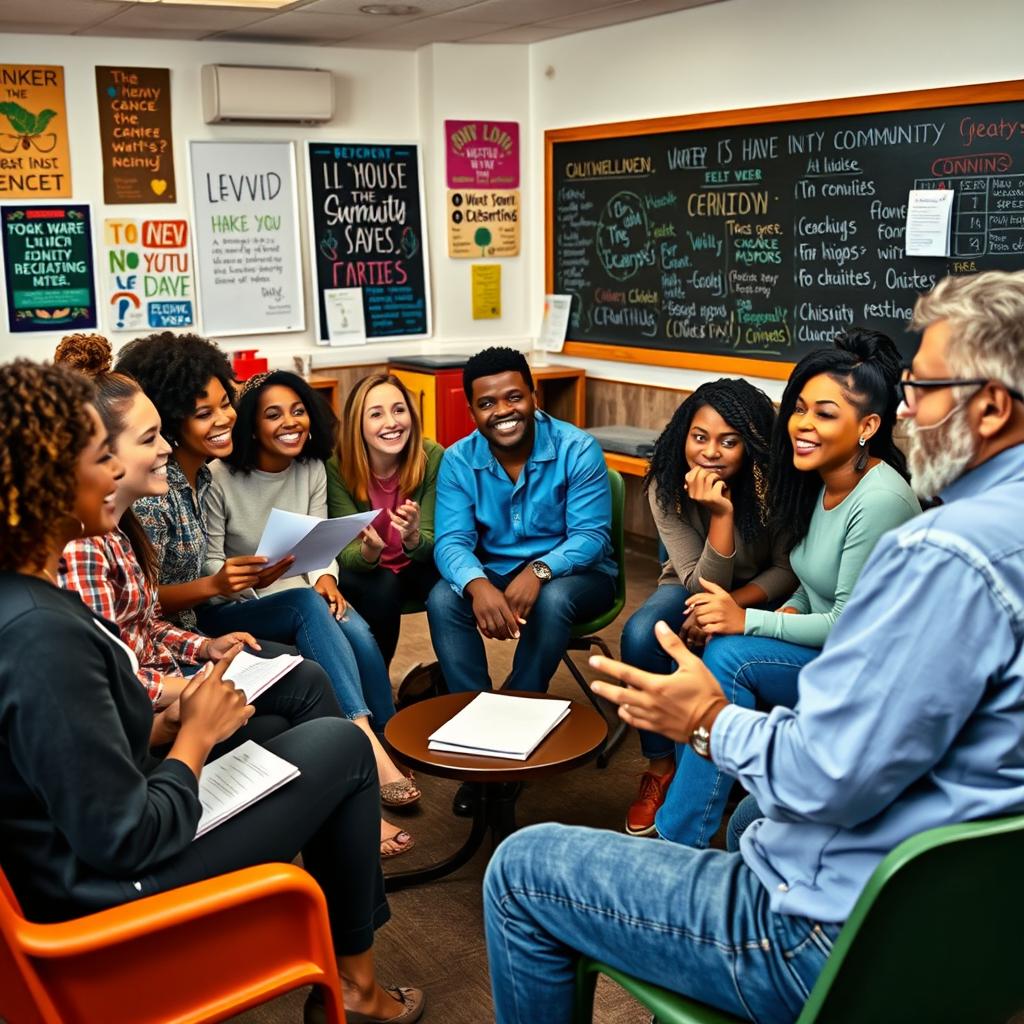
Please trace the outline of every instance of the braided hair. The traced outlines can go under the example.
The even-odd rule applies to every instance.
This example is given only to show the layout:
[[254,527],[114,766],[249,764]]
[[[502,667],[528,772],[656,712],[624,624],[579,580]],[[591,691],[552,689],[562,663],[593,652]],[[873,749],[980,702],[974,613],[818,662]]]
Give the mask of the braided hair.
[[685,455],[686,440],[695,415],[703,406],[710,406],[741,436],[744,446],[744,461],[740,471],[729,483],[737,528],[745,542],[751,543],[764,533],[768,520],[767,485],[769,448],[775,416],[771,402],[764,392],[742,379],[723,378],[700,386],[679,406],[657,441],[643,485],[645,492],[655,482],[658,506],[667,514],[680,514],[689,498],[685,490],[685,477],[690,468]]
[[782,397],[772,441],[769,486],[772,526],[788,539],[791,548],[806,536],[821,484],[819,474],[799,471],[793,464],[793,450],[788,427],[801,391],[810,379],[825,373],[840,385],[846,398],[856,409],[860,417],[876,413],[880,418],[880,426],[867,445],[867,454],[883,460],[909,481],[906,460],[893,438],[898,403],[895,388],[901,373],[901,358],[893,341],[882,332],[860,327],[851,327],[834,339],[833,346],[814,350],[800,360],[791,374]]

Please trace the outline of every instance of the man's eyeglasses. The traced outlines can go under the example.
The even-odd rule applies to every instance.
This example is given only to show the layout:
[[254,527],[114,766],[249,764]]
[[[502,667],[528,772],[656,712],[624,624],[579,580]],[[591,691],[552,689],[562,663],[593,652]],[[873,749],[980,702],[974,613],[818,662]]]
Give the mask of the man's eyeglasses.
[[[992,381],[988,378],[952,379],[931,379],[919,380],[912,377],[910,369],[905,369],[902,378],[895,386],[897,397],[909,410],[915,410],[917,402],[916,390],[932,390],[950,387],[974,385],[979,389]],[[1010,396],[1015,400],[1024,402],[1024,394],[1017,390],[1001,384]]]

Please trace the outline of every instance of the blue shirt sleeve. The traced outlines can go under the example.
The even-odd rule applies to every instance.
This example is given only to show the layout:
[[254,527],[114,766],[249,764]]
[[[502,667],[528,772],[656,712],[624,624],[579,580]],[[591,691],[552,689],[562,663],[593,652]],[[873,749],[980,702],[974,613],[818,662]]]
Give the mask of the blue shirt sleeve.
[[483,567],[476,553],[478,539],[474,497],[467,484],[473,472],[458,450],[450,449],[443,456],[437,478],[435,524],[435,562],[442,577],[451,585],[453,590],[461,596],[466,585],[474,579],[485,578]]
[[[849,829],[877,815],[942,758],[983,696],[987,682],[1013,659],[1016,642],[1005,611],[984,572],[969,562],[953,537],[947,544],[923,528],[908,533],[902,530],[883,538],[863,572],[854,593],[821,652],[800,674],[798,703],[794,709],[776,708],[767,714],[731,706],[722,711],[712,730],[712,755],[717,765],[741,781],[768,818],[783,821],[808,821]],[[941,628],[951,599],[957,602],[957,630]]]

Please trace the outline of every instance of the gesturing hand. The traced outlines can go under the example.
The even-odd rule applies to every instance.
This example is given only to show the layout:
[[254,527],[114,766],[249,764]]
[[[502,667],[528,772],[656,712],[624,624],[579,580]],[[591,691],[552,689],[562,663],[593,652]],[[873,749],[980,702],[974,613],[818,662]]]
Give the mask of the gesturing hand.
[[215,661],[226,656],[231,649],[238,644],[243,644],[257,651],[261,649],[257,641],[249,632],[235,631],[216,638],[207,638],[201,646],[200,653],[201,658]]
[[347,603],[337,586],[336,582],[332,576],[325,574],[316,581],[314,588],[327,601],[330,611],[339,622],[343,617],[347,608]]
[[415,501],[408,499],[393,512],[389,511],[390,520],[393,526],[401,536],[402,544],[405,549],[411,549],[417,547],[420,542],[420,506]]
[[208,748],[229,737],[253,715],[255,709],[248,704],[244,693],[225,678],[234,657],[241,649],[242,644],[238,644],[211,668],[207,666],[191,679],[180,695],[180,736],[193,731]]
[[738,634],[743,634],[745,625],[745,613],[725,589],[714,583],[701,578],[700,582],[707,592],[693,595],[687,599],[686,607],[695,614],[697,624],[707,636]]
[[465,588],[471,598],[474,615],[480,632],[486,637],[500,640],[519,639],[519,623],[504,594],[487,579],[479,578],[471,581]]
[[728,486],[718,473],[695,465],[684,477],[684,487],[690,499],[709,510],[712,515],[732,515],[733,507]]
[[378,560],[385,545],[384,541],[372,526],[367,526],[359,535],[361,542],[361,554],[364,560],[372,563]]
[[528,565],[507,585],[504,595],[506,601],[512,613],[519,623],[524,623],[529,616],[540,594],[542,582],[533,571],[532,566]]
[[619,706],[618,715],[631,726],[659,733],[679,743],[688,742],[695,728],[713,711],[728,704],[719,684],[700,658],[691,653],[665,622],[659,620],[654,629],[661,648],[680,666],[673,674],[663,675],[643,671],[623,663],[599,656],[591,657],[590,667],[626,685],[619,686],[603,681],[594,681],[590,686],[598,695]]

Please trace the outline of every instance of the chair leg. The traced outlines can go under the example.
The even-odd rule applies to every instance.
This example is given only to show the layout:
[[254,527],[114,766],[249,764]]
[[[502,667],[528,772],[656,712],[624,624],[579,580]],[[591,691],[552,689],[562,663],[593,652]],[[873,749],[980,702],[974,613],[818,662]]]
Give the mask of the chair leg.
[[592,970],[593,961],[582,955],[577,962],[575,999],[574,1000],[572,1024],[592,1024],[593,1016],[593,1008],[597,978],[596,972]]
[[[609,733],[598,754],[596,762],[598,768],[606,768],[614,751],[624,738],[628,730],[627,724],[618,717],[615,706],[598,698],[591,689],[587,681],[571,658],[568,649],[563,655],[562,660],[594,708],[605,720],[608,725]],[[590,645],[598,647],[606,657],[612,657],[609,648],[600,637],[587,637],[575,642],[586,642]]]

